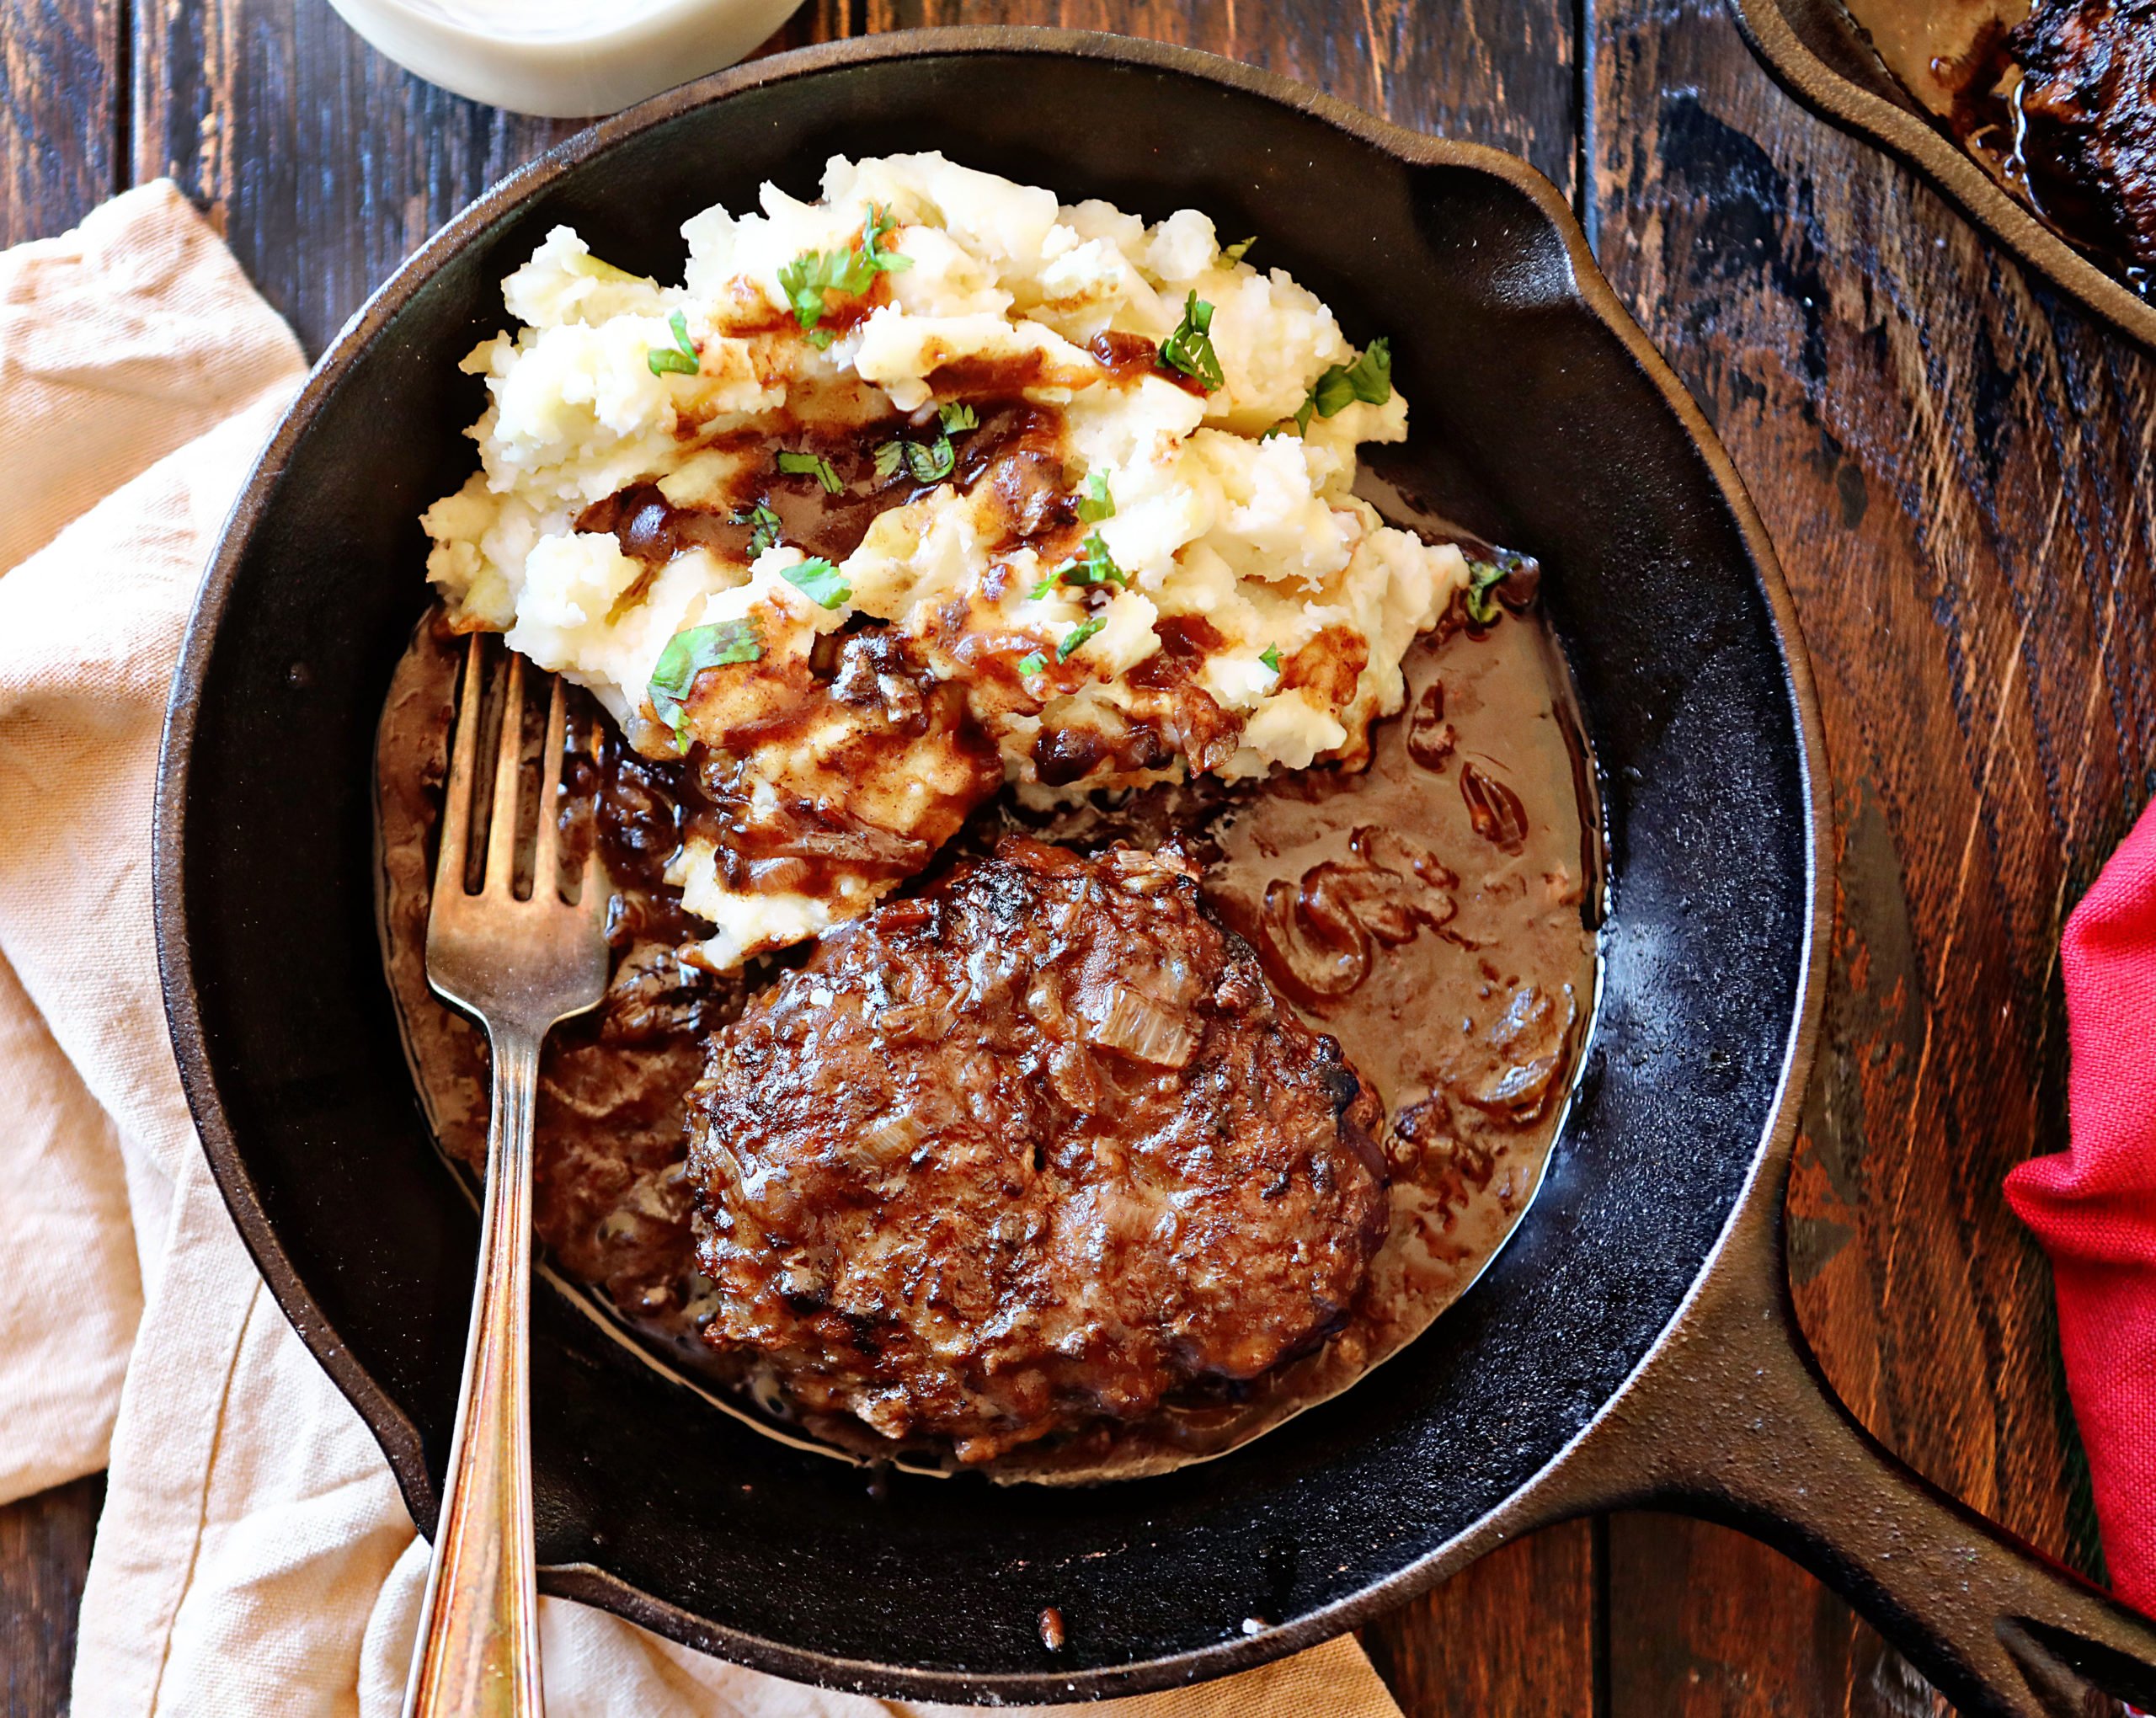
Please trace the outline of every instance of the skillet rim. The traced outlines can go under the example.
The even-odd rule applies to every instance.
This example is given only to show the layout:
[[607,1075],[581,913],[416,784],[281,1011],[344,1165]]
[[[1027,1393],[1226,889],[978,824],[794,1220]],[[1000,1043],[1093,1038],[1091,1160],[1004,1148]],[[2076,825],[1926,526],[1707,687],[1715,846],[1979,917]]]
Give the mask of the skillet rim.
[[415,1522],[433,1517],[437,1503],[417,1427],[342,1344],[283,1250],[233,1136],[207,1051],[186,926],[184,805],[205,670],[248,546],[295,442],[424,281],[485,228],[575,166],[651,126],[750,90],[872,61],[989,55],[1106,61],[1223,87],[1316,120],[1408,165],[1462,168],[1499,179],[1524,195],[1564,242],[1578,300],[1625,350],[1677,418],[1727,508],[1769,615],[1795,728],[1802,817],[1809,835],[1798,994],[1767,1123],[1723,1224],[1678,1307],[1623,1382],[1545,1466],[1454,1538],[1357,1593],[1261,1634],[1127,1665],[1062,1672],[975,1673],[878,1665],[771,1641],[685,1611],[590,1562],[543,1566],[541,1590],[591,1603],[702,1652],[802,1683],[901,1697],[994,1704],[1089,1700],[1187,1685],[1263,1664],[1341,1634],[1428,1587],[1507,1537],[1592,1506],[1581,1454],[1671,1343],[1760,1200],[1779,1199],[1823,1010],[1825,938],[1833,921],[1826,755],[1809,660],[1776,552],[1746,488],[1704,413],[1601,274],[1577,218],[1555,185],[1524,160],[1489,146],[1439,138],[1399,126],[1287,77],[1193,48],[1104,33],[1041,27],[977,25],[892,32],[834,40],[751,61],[678,88],[583,130],[491,186],[409,256],[342,327],[279,422],[227,518],[187,624],[161,741],[152,828],[153,915],[161,984],[180,1077],[211,1170],[245,1246],[287,1319],[380,1445]]
[[[2139,296],[2001,189],[1962,147],[1925,119],[1864,86],[1829,62],[1814,46],[1798,13],[1830,8],[1849,16],[1850,28],[1863,36],[1863,28],[1838,0],[1727,0],[1730,10],[1749,47],[1775,81],[1816,115],[1908,167],[1980,230],[2031,270],[2073,299],[2084,310],[2144,347],[2156,349],[2156,305]],[[1876,54],[1865,35],[1862,51]]]

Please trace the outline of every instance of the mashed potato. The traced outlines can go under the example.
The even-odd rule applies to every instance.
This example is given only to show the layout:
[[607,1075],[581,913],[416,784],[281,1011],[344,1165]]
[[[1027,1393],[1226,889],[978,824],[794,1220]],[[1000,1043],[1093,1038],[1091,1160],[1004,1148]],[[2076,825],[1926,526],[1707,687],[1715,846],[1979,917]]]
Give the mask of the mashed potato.
[[1382,341],[1358,354],[1326,307],[1280,270],[1255,268],[1188,209],[1151,227],[1102,202],[1079,204],[930,155],[827,163],[820,202],[803,204],[766,185],[758,215],[712,209],[688,221],[686,280],[669,287],[599,261],[574,230],[558,227],[504,289],[520,330],[482,343],[466,361],[492,397],[474,431],[483,468],[426,513],[430,577],[460,626],[505,631],[510,646],[591,690],[642,751],[688,757],[718,813],[675,862],[687,906],[716,926],[701,957],[723,968],[859,913],[927,858],[1003,781],[1037,799],[1138,785],[1190,770],[1230,779],[1367,757],[1369,724],[1400,707],[1402,654],[1470,578],[1461,552],[1388,526],[1353,493],[1358,443],[1403,438],[1406,416]]

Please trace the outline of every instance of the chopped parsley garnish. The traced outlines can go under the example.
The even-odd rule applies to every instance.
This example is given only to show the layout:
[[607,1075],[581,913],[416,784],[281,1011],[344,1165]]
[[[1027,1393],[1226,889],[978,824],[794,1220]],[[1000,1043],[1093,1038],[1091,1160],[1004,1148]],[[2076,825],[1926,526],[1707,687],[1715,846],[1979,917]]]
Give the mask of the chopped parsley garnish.
[[1114,516],[1116,510],[1106,474],[1097,471],[1088,478],[1088,494],[1076,501],[1075,510],[1080,520],[1089,523],[1097,523]]
[[902,466],[918,483],[936,483],[951,473],[954,467],[954,451],[948,434],[939,430],[937,439],[926,444],[894,439],[881,444],[875,451],[874,464],[878,477],[885,480],[895,475]]
[[1268,646],[1261,654],[1259,659],[1263,666],[1277,676],[1281,673],[1281,663],[1277,646]]
[[895,219],[872,204],[857,247],[851,245],[830,251],[803,253],[779,269],[779,283],[797,319],[813,344],[823,349],[831,344],[832,333],[816,326],[828,309],[825,295],[832,291],[855,296],[868,291],[879,273],[899,272],[912,267],[912,259],[883,248],[883,240],[896,226]]
[[1221,254],[1224,259],[1231,264],[1242,261],[1257,240],[1254,235],[1233,244],[1223,248]]
[[1130,582],[1127,574],[1117,565],[1102,536],[1096,531],[1083,541],[1081,555],[1049,573],[1033,591],[1032,600],[1042,600],[1059,584],[1075,586],[1093,586],[1112,584],[1127,587]]
[[782,536],[782,522],[776,512],[766,503],[760,501],[749,509],[737,510],[730,515],[731,522],[752,527],[748,552],[752,560],[778,543]]
[[689,337],[685,312],[677,311],[670,317],[670,325],[675,344],[675,349],[650,349],[647,354],[648,365],[654,376],[674,373],[693,375],[699,373],[700,363],[696,349]]
[[1518,558],[1500,552],[1495,561],[1469,561],[1470,580],[1465,595],[1464,606],[1470,620],[1477,626],[1487,626],[1497,619],[1501,611],[1496,595],[1497,588],[1522,564]]
[[811,600],[827,610],[837,608],[851,598],[851,589],[838,569],[830,560],[816,556],[783,569],[783,577]]
[[1214,307],[1198,298],[1193,290],[1187,293],[1183,318],[1169,337],[1160,344],[1157,360],[1161,366],[1200,381],[1209,392],[1224,387],[1224,376],[1209,333]]
[[960,402],[949,402],[939,407],[939,418],[942,430],[947,434],[954,434],[978,428],[978,418],[975,410],[971,405]]
[[1065,661],[1086,642],[1105,628],[1107,622],[1104,617],[1094,616],[1081,623],[1062,639],[1056,649],[1056,659],[1059,663]]
[[781,473],[789,475],[807,475],[814,478],[828,494],[840,494],[845,487],[826,459],[813,452],[780,451],[776,456],[776,467]]
[[761,640],[754,622],[744,619],[692,627],[675,635],[661,653],[649,681],[648,694],[654,713],[674,731],[679,750],[685,755],[690,748],[684,707],[698,676],[707,669],[755,661],[762,654]]
[[896,218],[872,202],[863,229],[862,253],[864,263],[877,272],[902,272],[914,265],[911,258],[883,248],[883,239],[897,227]]
[[1065,583],[1082,585],[1095,585],[1111,583],[1127,587],[1130,580],[1114,561],[1102,537],[1096,531],[1083,540],[1081,557],[1063,570]]
[[1390,346],[1387,338],[1375,338],[1352,365],[1333,365],[1322,374],[1294,419],[1299,432],[1306,432],[1312,414],[1329,419],[1356,401],[1374,404],[1385,404],[1391,397]]
[[1020,676],[1029,678],[1043,671],[1047,665],[1047,659],[1042,653],[1036,651],[1029,653],[1017,662],[1016,670]]

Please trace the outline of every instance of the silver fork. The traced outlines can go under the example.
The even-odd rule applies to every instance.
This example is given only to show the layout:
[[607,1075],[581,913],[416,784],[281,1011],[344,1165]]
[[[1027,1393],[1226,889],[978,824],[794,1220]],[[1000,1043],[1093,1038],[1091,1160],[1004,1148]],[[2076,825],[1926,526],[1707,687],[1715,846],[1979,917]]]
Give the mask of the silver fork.
[[559,888],[558,800],[567,723],[563,685],[553,680],[542,761],[531,898],[515,898],[523,703],[520,657],[509,655],[480,891],[466,892],[484,663],[477,634],[468,649],[443,810],[441,838],[428,926],[427,974],[435,990],[484,1025],[492,1050],[493,1089],[478,1274],[453,1441],[404,1710],[409,1718],[540,1718],[542,1710],[528,1403],[531,1159],[539,1049],[550,1027],[599,1002],[608,975],[603,929],[607,890],[595,849],[583,867],[577,900],[565,901]]

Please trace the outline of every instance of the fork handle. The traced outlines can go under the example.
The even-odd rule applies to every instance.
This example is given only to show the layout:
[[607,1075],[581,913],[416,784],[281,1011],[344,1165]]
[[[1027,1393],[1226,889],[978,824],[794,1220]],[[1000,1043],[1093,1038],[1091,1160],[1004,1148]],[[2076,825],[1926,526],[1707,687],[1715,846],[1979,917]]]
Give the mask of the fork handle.
[[526,1032],[489,1027],[493,1071],[490,1125],[478,1273],[454,1436],[404,1710],[405,1718],[542,1718],[542,1701],[528,1404],[532,1140],[540,1040]]

